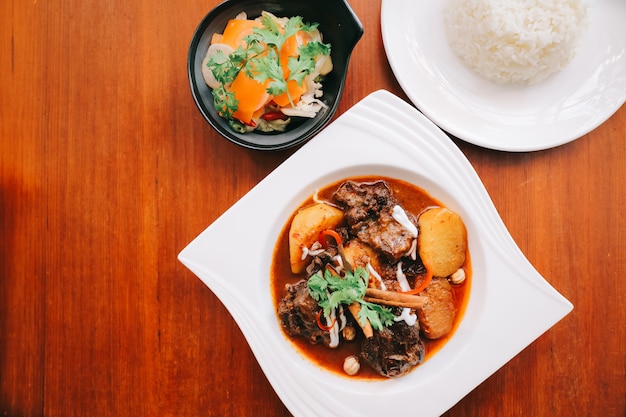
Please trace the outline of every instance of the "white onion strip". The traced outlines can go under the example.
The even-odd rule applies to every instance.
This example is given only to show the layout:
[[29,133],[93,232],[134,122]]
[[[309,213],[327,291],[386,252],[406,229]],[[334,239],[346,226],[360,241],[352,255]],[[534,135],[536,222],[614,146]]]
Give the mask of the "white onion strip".
[[392,213],[392,217],[399,223],[415,238],[418,236],[418,230],[416,226],[410,221],[406,213],[402,207],[398,205],[394,205]]
[[385,284],[382,279],[382,278],[378,273],[372,266],[368,261],[367,268],[371,275],[375,277],[379,283],[382,290],[386,290],[387,289]]
[[402,270],[402,262],[399,262],[397,266],[397,274],[396,272],[397,280],[398,282],[402,291],[409,291],[411,290],[410,285],[407,280],[405,275]]
[[331,312],[329,317],[326,317],[326,326],[332,326],[329,332],[330,338],[330,342],[329,347],[334,348],[339,345],[339,324],[336,318],[336,313],[334,308]]
[[[398,316],[394,317],[394,322],[405,321],[407,325],[412,326],[416,324],[417,316],[413,313],[412,313],[410,308],[403,308],[401,314]],[[397,279],[399,284],[402,291],[410,291],[410,286],[406,277],[402,270],[402,262],[399,262],[397,268]]]

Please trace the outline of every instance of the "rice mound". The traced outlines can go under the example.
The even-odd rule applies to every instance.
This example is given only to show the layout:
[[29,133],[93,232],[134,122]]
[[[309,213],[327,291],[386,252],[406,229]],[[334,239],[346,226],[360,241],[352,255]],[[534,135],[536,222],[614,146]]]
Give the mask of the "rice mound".
[[445,9],[446,31],[450,47],[468,66],[483,76],[499,84],[534,84],[563,69],[575,55],[588,22],[588,8],[584,0],[448,0]]

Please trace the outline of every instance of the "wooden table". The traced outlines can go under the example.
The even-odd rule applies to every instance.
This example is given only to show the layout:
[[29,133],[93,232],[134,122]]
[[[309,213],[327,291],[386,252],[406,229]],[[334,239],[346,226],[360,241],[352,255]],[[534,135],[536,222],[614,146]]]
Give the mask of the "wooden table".
[[[196,24],[217,1],[145,1],[8,0],[1,2],[0,25],[0,416],[285,416],[290,415],[265,378],[236,324],[212,292],[176,260],[178,251],[295,151],[272,153],[252,152],[224,141],[204,122],[191,97],[186,74],[187,48]],[[511,234],[538,271],[575,306],[574,311],[458,403],[446,416],[623,416],[626,411],[626,151],[626,107],[622,106],[606,123],[572,143],[549,150],[529,153],[507,153],[487,150],[455,140],[480,175]],[[406,99],[388,65],[381,41],[380,1],[352,0],[352,5],[364,25],[366,33],[354,52],[339,115],[374,90],[386,89]]]

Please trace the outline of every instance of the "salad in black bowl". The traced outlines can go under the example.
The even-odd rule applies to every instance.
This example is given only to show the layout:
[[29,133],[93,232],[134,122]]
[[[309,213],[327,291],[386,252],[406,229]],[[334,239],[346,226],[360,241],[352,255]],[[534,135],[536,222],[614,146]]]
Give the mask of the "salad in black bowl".
[[193,97],[202,115],[222,136],[243,147],[261,150],[278,150],[293,147],[310,139],[330,121],[338,106],[345,83],[350,55],[364,32],[358,18],[345,0],[292,1],[282,0],[255,1],[251,0],[229,0],[222,3],[206,15],[195,32],[190,46],[188,60],[188,73]]

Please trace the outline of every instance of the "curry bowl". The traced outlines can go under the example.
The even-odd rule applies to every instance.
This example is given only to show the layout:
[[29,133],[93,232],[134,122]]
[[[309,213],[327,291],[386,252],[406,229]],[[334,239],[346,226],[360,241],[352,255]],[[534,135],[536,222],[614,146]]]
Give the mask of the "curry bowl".
[[[201,233],[179,253],[178,259],[207,285],[226,307],[241,330],[272,387],[293,415],[361,416],[415,413],[419,404],[419,415],[440,416],[570,312],[574,306],[547,282],[525,257],[508,232],[475,170],[449,137],[412,106],[387,91],[376,91],[340,116],[313,140],[305,144]],[[366,176],[395,178],[420,187],[462,217],[467,229],[472,276],[465,312],[454,334],[427,360],[402,377],[372,380],[349,377],[328,371],[304,356],[283,332],[275,308],[270,279],[274,250],[284,228],[294,210],[319,189],[347,178]],[[241,251],[232,250],[238,242],[247,242],[246,260],[241,262]],[[549,354],[536,359],[550,361]],[[316,170],[302,169],[314,165]]]
[[[236,144],[247,148],[259,150],[280,150],[296,146],[310,139],[330,122],[338,107],[345,84],[351,53],[363,34],[363,26],[349,5],[346,0],[321,0],[314,2],[302,0],[227,0],[213,9],[202,19],[193,36],[189,47],[187,67],[192,96],[199,110],[208,123],[226,139]],[[245,12],[250,20],[260,16],[263,11],[271,13],[278,17],[301,17],[305,23],[317,23],[324,43],[330,44],[333,67],[331,72],[325,76],[322,82],[322,96],[318,99],[326,105],[313,118],[293,117],[284,132],[262,133],[256,130],[244,133],[235,132],[229,125],[228,121],[219,115],[215,107],[212,92],[202,76],[202,64],[214,33],[222,33],[229,20],[234,18],[241,12]]]

